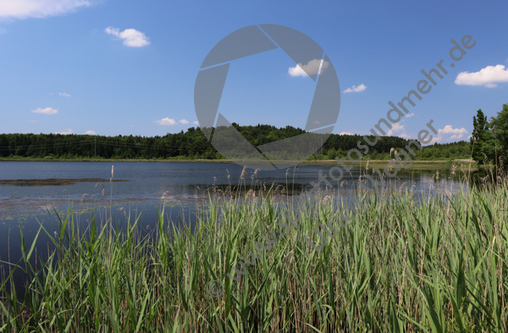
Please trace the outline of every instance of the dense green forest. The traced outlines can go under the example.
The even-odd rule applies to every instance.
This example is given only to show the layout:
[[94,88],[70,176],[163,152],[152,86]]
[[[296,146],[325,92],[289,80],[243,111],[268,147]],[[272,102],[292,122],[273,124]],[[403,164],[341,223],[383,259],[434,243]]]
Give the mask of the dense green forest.
[[[185,132],[152,137],[132,136],[124,136],[120,135],[112,137],[102,136],[46,134],[0,134],[0,158],[7,159],[27,158],[32,159],[87,159],[91,158],[106,159],[224,159],[222,155],[216,151],[199,128],[191,127]],[[255,146],[261,145],[305,133],[302,129],[292,127],[278,128],[269,125],[243,126],[233,124],[246,139]],[[338,157],[346,156],[348,150],[357,147],[357,141],[365,142],[362,135],[342,135],[332,134],[326,141],[321,149],[309,159],[331,159]],[[425,147],[419,152],[417,148],[417,159],[443,159],[470,158],[471,154],[470,146],[466,141],[448,144],[436,144]],[[408,144],[409,140],[392,136],[386,136],[380,138],[376,145],[368,152],[366,159],[389,159],[390,148],[394,148],[400,150]],[[375,137],[370,135],[369,140],[375,141]]]
[[470,141],[470,145],[473,152],[472,156],[480,165],[492,163],[492,164],[506,167],[506,164],[508,156],[508,104],[504,104],[502,110],[498,113],[496,117],[491,117],[489,122],[480,108],[477,112],[477,115],[473,117],[473,123],[474,129]]

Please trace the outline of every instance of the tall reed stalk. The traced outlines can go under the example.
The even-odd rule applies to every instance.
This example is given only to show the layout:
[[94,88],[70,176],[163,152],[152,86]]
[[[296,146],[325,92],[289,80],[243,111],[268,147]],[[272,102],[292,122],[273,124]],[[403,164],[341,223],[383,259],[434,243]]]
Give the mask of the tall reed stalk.
[[[95,219],[81,233],[73,213],[62,218],[56,234],[41,225],[40,231],[51,237],[55,250],[46,258],[39,258],[39,271],[31,267],[36,240],[27,248],[20,228],[23,259],[13,270],[23,270],[28,278],[23,302],[6,290],[7,279],[12,282],[12,273],[0,285],[3,289],[0,331],[83,332],[447,332],[507,332],[508,252],[508,188],[505,184],[462,192],[448,198],[441,196],[416,197],[407,191],[386,196],[356,194],[356,206],[348,205],[345,197],[319,197],[288,204],[284,200],[277,202],[270,196],[246,197],[234,200],[210,199],[210,203],[196,214],[198,222],[192,233],[189,227],[178,228],[163,219],[164,207],[160,211],[154,235],[140,236],[137,219],[129,218],[124,232],[106,232],[111,220],[100,227]],[[224,285],[224,293],[217,298],[207,292],[211,280]],[[250,260],[244,276],[236,274],[241,258]],[[310,238],[322,250],[317,250],[305,240]],[[341,213],[349,221],[342,227]],[[290,226],[284,230],[279,221]],[[266,244],[265,236],[273,242]],[[317,229],[326,237],[319,237]]]

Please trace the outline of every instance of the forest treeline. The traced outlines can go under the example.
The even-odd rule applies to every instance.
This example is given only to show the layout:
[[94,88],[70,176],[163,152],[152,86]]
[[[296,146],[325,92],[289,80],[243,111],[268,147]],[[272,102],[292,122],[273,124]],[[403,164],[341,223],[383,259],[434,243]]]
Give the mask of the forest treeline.
[[[87,159],[91,158],[106,159],[220,159],[224,158],[211,144],[202,131],[198,128],[191,127],[185,132],[150,137],[138,136],[106,136],[46,134],[0,134],[0,158],[7,159],[29,158],[36,159]],[[269,125],[243,126],[234,123],[235,128],[251,143],[256,146],[306,133],[301,129],[292,127],[278,128]],[[362,135],[345,135],[331,134],[317,153],[309,159],[329,159],[345,156],[350,149],[357,147],[357,141],[365,142]],[[458,143],[429,145],[417,152],[416,160],[470,158],[471,152],[469,143],[462,141]],[[376,145],[371,148],[365,159],[389,159],[391,147],[399,150],[406,146],[410,140],[392,136],[385,136],[380,138]],[[370,141],[375,141],[375,136],[369,136]]]

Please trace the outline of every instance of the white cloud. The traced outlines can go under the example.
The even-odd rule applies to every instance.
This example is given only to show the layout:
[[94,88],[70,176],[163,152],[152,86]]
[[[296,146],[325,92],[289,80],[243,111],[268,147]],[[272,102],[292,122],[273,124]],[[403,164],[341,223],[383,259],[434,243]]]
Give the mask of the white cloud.
[[150,44],[149,38],[143,33],[137,30],[133,29],[125,29],[124,31],[120,31],[120,29],[112,27],[105,28],[106,33],[113,35],[123,40],[123,44],[130,47],[141,47],[146,46]]
[[395,132],[400,132],[404,130],[404,126],[399,123],[394,123],[396,124],[393,124],[391,129],[387,132],[387,135],[390,136]]
[[413,113],[409,113],[411,114],[407,114],[405,117],[409,118],[415,116],[415,114]]
[[157,124],[162,125],[175,125],[176,123],[175,119],[171,119],[167,117],[160,120],[155,121]]
[[484,86],[488,88],[493,88],[497,87],[496,83],[504,82],[508,82],[508,69],[505,69],[505,66],[499,64],[495,66],[488,66],[484,68],[477,72],[463,72],[459,73],[454,84],[461,85],[480,86]]
[[57,132],[53,133],[55,134],[68,135],[69,135],[74,133],[72,129],[68,129],[67,131]]
[[461,129],[455,128],[454,129],[451,125],[447,125],[442,129],[438,129],[438,133],[451,134],[466,134],[467,132],[468,131],[464,128],[459,128]]
[[404,133],[403,133],[399,135],[399,137],[404,138],[410,138],[410,136],[408,134]]
[[357,92],[361,92],[365,90],[366,90],[367,86],[363,85],[365,84],[361,84],[358,86],[353,85],[351,88],[348,88],[342,92],[346,93]]
[[342,132],[338,135],[355,135],[353,133],[347,132]]
[[438,130],[438,135],[434,137],[430,143],[435,143],[435,142],[439,143],[443,141],[448,142],[449,142],[453,140],[459,140],[463,138],[468,132],[465,128],[453,128],[452,125],[447,125],[443,128]]
[[39,113],[43,114],[50,115],[58,113],[58,110],[55,109],[50,107],[46,107],[48,108],[39,108],[30,112],[35,113]]
[[194,121],[193,124],[199,125],[199,122],[198,121]]
[[[189,122],[188,120],[184,119],[179,120],[178,122],[174,119],[171,119],[167,117],[160,120],[155,121],[157,124],[162,125],[174,125],[178,123],[182,124],[188,124]],[[196,123],[198,122],[193,122]]]
[[308,62],[307,65],[298,64],[294,67],[290,67],[287,72],[292,76],[300,76],[304,77],[308,76],[307,73],[311,74],[309,75],[314,75],[320,73],[320,72],[325,70],[329,65],[329,63],[322,60],[316,59],[315,59]]
[[12,18],[23,19],[32,17],[33,18],[41,18],[51,16],[60,15],[68,12],[72,12],[79,8],[88,7],[92,5],[89,1],[81,0],[0,0],[0,18]]
[[91,130],[89,130],[85,132],[85,135],[96,135],[96,132]]
[[71,95],[64,92],[65,93],[59,93],[60,96],[71,97]]

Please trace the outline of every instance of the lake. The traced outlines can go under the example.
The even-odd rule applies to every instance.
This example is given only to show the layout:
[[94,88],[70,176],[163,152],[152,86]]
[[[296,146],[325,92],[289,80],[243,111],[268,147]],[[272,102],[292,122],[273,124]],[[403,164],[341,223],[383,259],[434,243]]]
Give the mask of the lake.
[[[58,223],[57,215],[64,216],[71,207],[80,221],[86,225],[94,215],[106,221],[109,207],[116,225],[121,226],[126,223],[129,212],[134,216],[141,214],[140,225],[145,230],[156,223],[158,210],[163,202],[166,206],[165,218],[176,223],[193,223],[193,210],[198,206],[205,206],[209,200],[208,193],[225,193],[230,188],[232,194],[239,193],[235,186],[241,185],[242,190],[269,188],[273,185],[276,190],[274,197],[283,199],[291,195],[294,199],[314,193],[312,182],[318,181],[320,169],[326,176],[333,164],[323,165],[311,164],[273,172],[248,170],[241,180],[242,167],[236,164],[216,162],[31,162],[0,162],[0,260],[15,262],[21,257],[19,230],[19,223],[22,224],[27,244],[31,244],[41,222],[51,234]],[[387,180],[386,189],[401,191],[408,190],[420,195],[451,194],[460,189],[459,176],[453,174],[451,166],[442,165],[437,176],[435,166],[399,172],[396,177]],[[335,187],[331,189],[322,184],[321,189],[334,194],[351,195],[358,186],[360,173],[372,174],[372,170],[356,167],[345,174],[340,183],[332,181]],[[40,234],[38,243],[44,249],[49,240],[46,234]],[[114,174],[110,183],[113,164]]]
[[[328,175],[332,165],[302,165],[295,169],[273,171],[259,171],[254,174],[254,170],[248,169],[244,179],[239,178],[243,168],[237,164],[216,162],[210,163],[202,162],[14,162],[0,162],[0,222],[26,220],[38,215],[45,216],[47,209],[64,211],[72,206],[77,210],[98,206],[111,205],[140,210],[142,207],[147,210],[160,205],[162,199],[167,204],[180,207],[191,206],[208,200],[208,190],[215,189],[225,191],[228,186],[234,187],[240,185],[244,188],[261,187],[269,188],[272,184],[280,190],[289,187],[289,195],[313,191],[312,183],[318,181],[320,169],[323,175]],[[451,165],[441,165],[437,178],[435,166],[399,172],[395,178],[387,178],[392,189],[408,188],[416,193],[425,193],[454,192],[460,188],[457,175],[452,175]],[[355,167],[349,172],[345,172],[340,184],[327,178],[335,187],[344,193],[358,186],[359,172],[366,173],[364,168]],[[321,187],[324,191],[327,185],[322,181]],[[111,171],[114,164],[114,174],[111,178]]]

